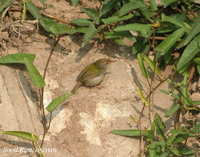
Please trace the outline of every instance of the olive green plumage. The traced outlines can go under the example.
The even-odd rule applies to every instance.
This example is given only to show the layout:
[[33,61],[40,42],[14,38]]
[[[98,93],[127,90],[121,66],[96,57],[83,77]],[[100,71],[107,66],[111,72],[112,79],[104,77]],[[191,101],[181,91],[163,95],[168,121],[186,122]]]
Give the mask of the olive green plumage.
[[102,58],[91,64],[85,67],[78,76],[77,79],[77,83],[73,89],[72,89],[71,93],[75,93],[76,91],[82,84],[89,87],[92,87],[97,85],[100,84],[104,77],[105,76],[108,65],[111,63],[111,60],[106,58]]

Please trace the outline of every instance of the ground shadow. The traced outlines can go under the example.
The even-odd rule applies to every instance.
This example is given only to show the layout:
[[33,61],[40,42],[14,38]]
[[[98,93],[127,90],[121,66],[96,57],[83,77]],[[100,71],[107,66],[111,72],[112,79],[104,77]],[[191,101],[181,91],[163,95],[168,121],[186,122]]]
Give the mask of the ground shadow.
[[34,87],[33,88],[32,84],[30,84],[27,78],[24,74],[24,73],[20,71],[19,73],[19,77],[21,84],[22,85],[24,90],[26,94],[31,100],[31,101],[35,103],[36,102],[38,102],[39,98],[39,96],[38,96],[36,91]]
[[0,140],[6,143],[11,144],[14,146],[12,147],[6,147],[6,145],[3,149],[3,150],[5,154],[7,150],[7,152],[12,152],[8,150],[12,150],[13,153],[15,153],[15,155],[12,156],[16,156],[16,152],[17,153],[25,153],[29,156],[27,157],[34,157],[35,155],[34,151],[33,150],[34,148],[32,144],[27,142],[25,142],[14,140],[9,140],[2,138],[0,138]]

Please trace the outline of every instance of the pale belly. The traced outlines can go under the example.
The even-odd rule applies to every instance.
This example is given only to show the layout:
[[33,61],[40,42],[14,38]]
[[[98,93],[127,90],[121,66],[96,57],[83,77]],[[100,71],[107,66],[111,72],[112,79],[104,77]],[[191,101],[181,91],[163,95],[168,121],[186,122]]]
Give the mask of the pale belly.
[[86,86],[93,87],[91,86],[96,86],[101,83],[101,82],[103,79],[103,75],[101,75],[95,78],[91,79],[90,79],[84,82],[84,85]]

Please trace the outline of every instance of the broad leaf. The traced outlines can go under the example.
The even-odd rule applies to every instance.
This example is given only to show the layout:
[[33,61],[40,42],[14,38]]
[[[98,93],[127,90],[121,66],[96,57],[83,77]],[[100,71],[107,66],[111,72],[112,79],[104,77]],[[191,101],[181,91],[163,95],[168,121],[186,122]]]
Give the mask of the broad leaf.
[[117,32],[124,31],[131,31],[131,30],[140,32],[144,34],[147,34],[151,29],[151,24],[140,24],[134,23],[136,24],[130,24],[118,26],[118,27],[113,30]]
[[15,53],[17,54],[13,54],[5,56],[0,58],[0,63],[5,64],[12,63],[16,63],[25,64],[25,62],[24,58],[28,58],[32,63],[35,58],[35,54],[31,54],[19,53]]
[[10,135],[18,137],[24,139],[34,142],[35,140],[33,139],[38,139],[38,136],[37,136],[33,134],[28,132],[16,131],[3,131],[1,132],[0,133],[3,134]]
[[121,17],[127,14],[133,10],[144,7],[146,6],[144,4],[140,2],[135,2],[137,3],[133,2],[135,3],[131,2],[126,4],[115,14],[118,15],[120,17]]
[[52,26],[51,24],[50,29],[51,33],[53,33],[57,36],[63,34],[72,34],[76,33],[76,29],[72,28],[69,27],[63,24],[60,24],[52,21]]
[[95,21],[96,24],[99,24],[100,23],[99,18],[99,12],[94,9],[90,8],[80,8],[80,10],[84,12],[94,21]]
[[37,7],[29,0],[26,2],[27,9],[33,16],[35,19],[38,19],[42,17],[42,16],[39,11],[38,7]]
[[24,58],[25,64],[27,68],[29,75],[32,81],[36,88],[44,87],[45,85],[44,79],[42,77],[36,68],[33,64],[32,61],[27,58]]
[[186,38],[184,42],[184,45],[187,45],[200,31],[200,18],[197,18],[194,22],[189,32],[187,37]]
[[174,3],[179,1],[177,0],[161,0],[161,2],[164,6],[165,8],[169,5],[173,4]]
[[41,17],[43,18],[40,19],[40,23],[46,31],[50,32],[56,35],[57,36],[61,34],[73,34],[77,32],[77,30],[73,28],[71,28],[63,24],[60,24],[50,19],[46,18]]
[[108,0],[110,1],[105,1],[105,3],[103,5],[102,9],[99,13],[99,18],[101,18],[101,17],[112,9],[118,1],[121,1],[119,0]]
[[172,46],[174,46],[174,45],[178,40],[179,39],[183,36],[185,32],[185,28],[181,28],[175,31],[175,32],[170,35],[163,41],[157,46],[156,51],[158,53],[160,53],[160,55],[164,55],[169,51]]
[[94,25],[95,24],[90,24],[89,28],[88,28],[86,33],[85,34],[83,41],[84,42],[80,45],[83,47],[86,46],[91,39],[103,28],[100,26],[96,29]]
[[48,111],[52,113],[62,102],[66,100],[66,98],[67,98],[71,95],[73,94],[71,93],[67,93],[65,94],[64,94],[53,100],[46,108]]
[[71,21],[71,23],[82,26],[89,26],[92,22],[93,21],[89,19],[85,19],[79,18],[81,19],[75,19]]
[[113,23],[122,21],[127,20],[135,16],[133,15],[135,14],[131,14],[129,15],[121,17],[115,16],[114,16],[104,19],[101,20],[105,23],[105,25],[113,24],[111,23]]
[[114,38],[113,40],[118,44],[124,46],[122,45],[126,45],[125,44],[122,38],[118,37],[120,38]]
[[200,35],[198,36],[191,41],[190,43],[185,49],[178,62],[177,66],[177,70],[179,71],[192,60],[194,56],[200,52],[200,48],[198,44],[198,42],[200,39]]
[[163,14],[162,15],[162,21],[164,22],[168,22],[173,24],[179,27],[185,27],[184,23],[181,21],[169,16],[167,16]]
[[155,0],[151,0],[149,1],[150,3],[152,12],[153,11],[157,11],[158,9],[157,5],[156,4]]

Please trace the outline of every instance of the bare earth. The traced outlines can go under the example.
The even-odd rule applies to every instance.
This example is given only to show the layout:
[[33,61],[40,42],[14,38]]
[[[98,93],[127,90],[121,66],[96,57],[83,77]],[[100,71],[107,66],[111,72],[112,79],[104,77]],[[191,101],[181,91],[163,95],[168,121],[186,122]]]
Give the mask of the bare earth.
[[[54,112],[50,129],[46,136],[44,144],[44,154],[48,157],[61,157],[65,156],[70,157],[136,157],[139,153],[140,140],[135,138],[131,138],[114,135],[110,133],[111,130],[122,129],[137,129],[137,124],[130,119],[131,114],[137,121],[143,105],[137,91],[137,86],[147,94],[149,90],[148,85],[141,73],[136,57],[131,54],[131,47],[121,46],[109,41],[99,42],[98,39],[91,41],[89,45],[84,48],[80,47],[83,35],[70,35],[62,38],[52,56],[45,81],[46,83],[44,101],[46,106],[55,98],[65,93],[70,92],[76,83],[76,78],[81,70],[87,65],[95,61],[100,58],[109,57],[116,61],[111,64],[108,69],[108,73],[101,84],[101,88],[92,88],[80,87],[76,94],[70,97]],[[28,75],[23,65],[0,65],[0,131],[24,131],[31,132],[39,136],[41,141],[43,131],[43,127],[41,121],[41,110],[39,106],[38,91],[34,88]],[[53,43],[53,39],[48,38],[43,31],[37,30],[35,25],[29,25],[36,30],[29,31],[25,28],[21,28],[20,33],[16,34],[13,29],[19,31],[18,27],[10,28],[11,36],[5,31],[0,33],[0,42],[1,56],[21,52],[31,54],[37,54],[34,63],[42,75]],[[37,154],[30,152],[33,144],[15,137],[2,135],[0,137],[0,157],[7,157],[19,156],[26,157],[33,157]],[[79,6],[85,7],[99,6],[99,2],[94,0],[90,1],[82,0],[82,4],[77,7],[72,7],[67,0],[48,0],[47,4],[53,4],[55,9],[46,9],[48,13],[59,17],[69,21],[78,18],[87,16],[79,11]],[[173,103],[173,99],[157,90],[155,93],[155,113],[159,113],[163,118],[168,129],[173,126],[173,119],[168,119],[164,117],[165,112],[170,108]],[[149,115],[149,109],[146,107],[142,121],[142,126],[150,129],[151,123],[151,119]],[[171,71],[172,67],[162,68],[163,72],[162,77],[166,77]],[[159,89],[169,90],[168,83],[165,82]],[[198,150],[198,143],[192,141],[190,145]],[[17,20],[22,15],[18,12],[12,15]],[[200,93],[194,93],[193,98],[198,100]],[[40,2],[36,0],[32,1],[39,6],[42,6]],[[200,84],[196,82],[194,89],[199,88]],[[178,75],[177,80],[183,79]],[[46,112],[48,119],[50,113]]]

